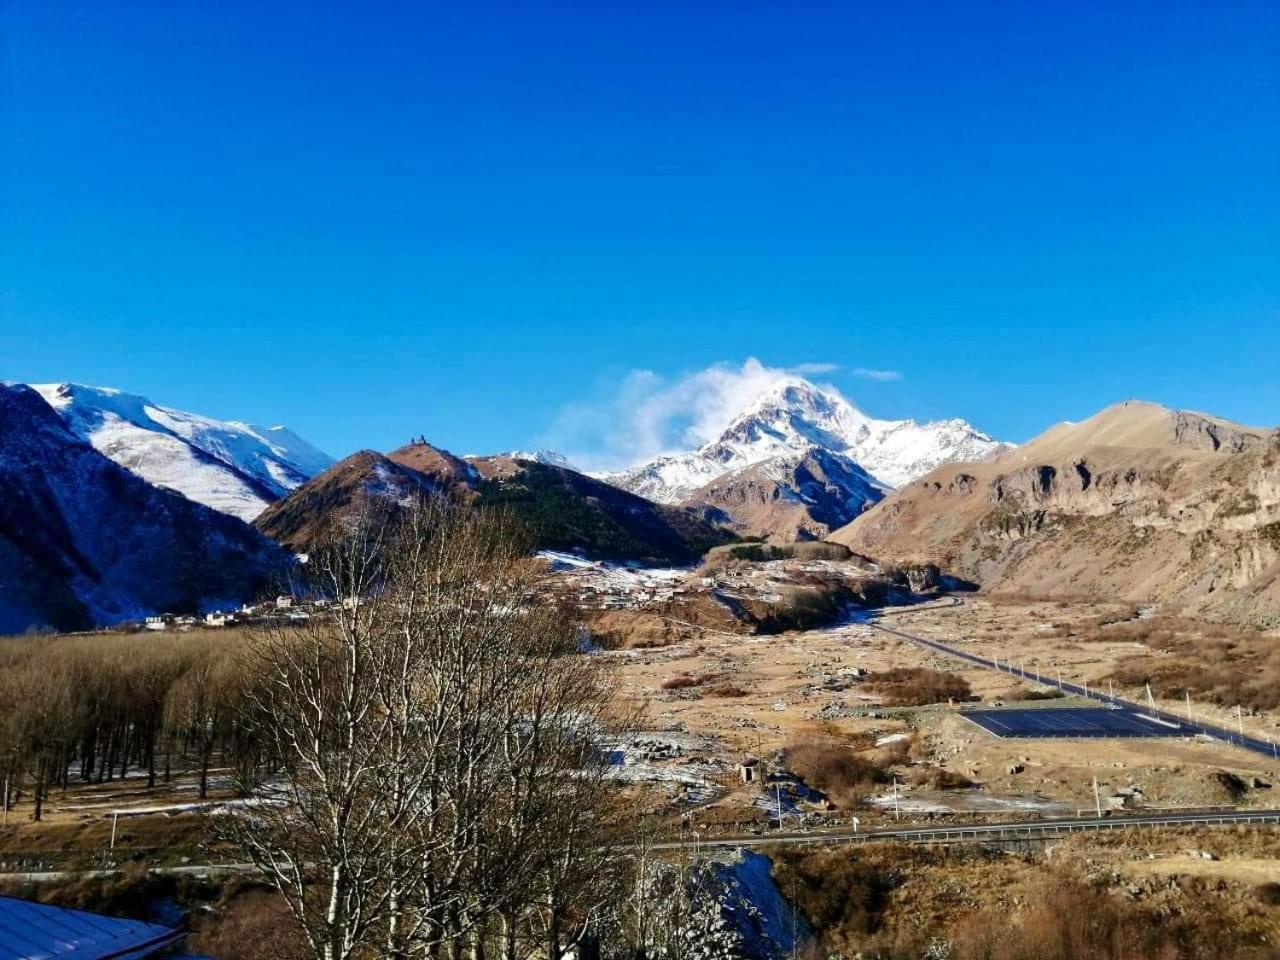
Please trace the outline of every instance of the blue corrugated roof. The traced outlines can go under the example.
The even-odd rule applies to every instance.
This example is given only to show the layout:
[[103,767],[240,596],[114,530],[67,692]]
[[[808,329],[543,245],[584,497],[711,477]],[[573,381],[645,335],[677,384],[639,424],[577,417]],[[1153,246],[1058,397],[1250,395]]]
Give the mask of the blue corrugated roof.
[[164,926],[138,921],[106,917],[83,911],[38,904],[18,899],[0,896],[0,960],[136,960],[153,955],[181,938],[183,932]]

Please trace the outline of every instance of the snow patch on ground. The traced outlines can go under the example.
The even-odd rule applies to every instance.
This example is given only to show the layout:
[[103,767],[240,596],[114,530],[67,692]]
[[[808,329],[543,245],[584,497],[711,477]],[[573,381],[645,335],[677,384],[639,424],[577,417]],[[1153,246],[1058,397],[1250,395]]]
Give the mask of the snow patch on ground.
[[741,940],[742,953],[756,960],[778,960],[791,954],[794,948],[811,936],[811,931],[803,917],[783,895],[775,883],[771,872],[772,864],[768,856],[740,849],[727,858],[711,865],[711,869],[722,887],[721,914]]
[[[914,795],[903,791],[898,794],[898,810],[903,813],[918,814],[983,813],[1018,812],[1068,812],[1069,808],[1061,803],[1043,798],[999,796],[984,793],[977,790],[959,790],[945,793],[935,792]],[[886,810],[894,810],[894,795],[890,792],[869,797],[867,802]]]
[[894,743],[909,740],[912,735],[909,733],[894,733],[877,738],[875,742],[875,747],[880,747]]

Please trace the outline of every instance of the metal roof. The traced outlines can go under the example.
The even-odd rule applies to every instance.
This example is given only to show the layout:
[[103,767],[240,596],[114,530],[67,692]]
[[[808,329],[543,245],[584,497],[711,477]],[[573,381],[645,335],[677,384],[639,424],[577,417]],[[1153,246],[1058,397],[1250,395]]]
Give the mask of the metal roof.
[[102,916],[83,911],[33,903],[0,895],[0,960],[137,960],[157,954],[183,937],[183,931],[151,923]]

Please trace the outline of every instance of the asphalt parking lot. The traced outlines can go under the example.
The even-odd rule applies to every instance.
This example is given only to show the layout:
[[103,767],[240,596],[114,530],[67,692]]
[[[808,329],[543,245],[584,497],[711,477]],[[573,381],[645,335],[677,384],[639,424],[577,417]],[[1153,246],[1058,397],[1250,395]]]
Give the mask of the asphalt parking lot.
[[1080,707],[1076,708],[1041,708],[962,711],[961,715],[998,737],[1023,738],[1186,737],[1194,732],[1126,709]]

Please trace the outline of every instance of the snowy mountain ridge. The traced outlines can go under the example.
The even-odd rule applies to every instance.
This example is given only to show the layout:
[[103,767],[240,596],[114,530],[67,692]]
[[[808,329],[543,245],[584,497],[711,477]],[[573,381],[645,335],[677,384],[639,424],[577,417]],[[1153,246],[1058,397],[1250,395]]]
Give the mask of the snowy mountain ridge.
[[1009,447],[959,419],[920,423],[913,420],[879,420],[866,416],[833,390],[822,389],[805,380],[793,377],[780,380],[749,403],[716,439],[691,452],[661,457],[608,478],[611,482],[656,501],[670,503],[684,502],[702,487],[738,469],[778,458],[791,462],[815,448],[848,456],[885,489],[902,485],[947,462],[985,459]]
[[[492,456],[505,457],[515,460],[524,460],[567,469],[576,469],[564,455],[555,450],[547,449],[537,449],[533,450],[514,450],[501,452]],[[480,459],[480,457],[470,455],[464,458],[469,460]]]
[[254,519],[266,506],[331,465],[335,461],[283,426],[263,427],[239,421],[223,421],[154,404],[146,398],[115,389],[65,383],[31,385],[60,416],[71,431],[114,462],[155,485],[181,493],[189,499],[248,522]]
[[78,630],[167,611],[191,613],[252,599],[279,576],[287,559],[279,548],[237,518],[218,512],[172,491],[161,489],[113,462],[78,436],[39,394],[23,385],[0,383],[0,634],[18,634],[31,627]]

